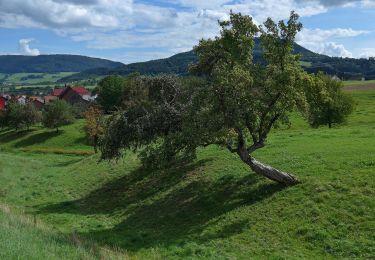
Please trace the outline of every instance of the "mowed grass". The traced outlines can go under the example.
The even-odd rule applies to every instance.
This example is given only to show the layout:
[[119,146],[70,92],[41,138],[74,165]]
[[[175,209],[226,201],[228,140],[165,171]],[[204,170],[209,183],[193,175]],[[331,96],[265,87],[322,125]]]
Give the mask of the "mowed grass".
[[375,84],[375,80],[364,80],[366,81],[358,80],[349,80],[347,81],[343,81],[344,86],[352,86],[367,85],[371,85]]
[[[130,153],[118,162],[99,162],[97,155],[88,156],[45,154],[23,151],[25,145],[16,145],[22,140],[34,139],[33,135],[42,133],[46,130],[38,130],[10,141],[2,136],[10,133],[0,134],[0,146],[6,148],[0,155],[0,201],[23,209],[26,213],[35,215],[50,227],[68,235],[74,233],[83,239],[92,240],[100,245],[124,249],[131,258],[148,259],[250,259],[373,259],[375,254],[375,92],[352,92],[357,104],[356,110],[345,125],[331,129],[326,128],[310,129],[299,116],[293,115],[291,128],[275,129],[269,139],[267,147],[254,154],[257,159],[298,176],[303,183],[293,187],[286,188],[256,175],[233,154],[214,146],[199,151],[197,160],[191,164],[158,171],[142,169],[135,155]],[[53,136],[40,143],[34,142],[26,147],[50,147],[69,150],[90,150],[81,140],[78,136],[83,136],[78,125],[69,126],[60,136]]]

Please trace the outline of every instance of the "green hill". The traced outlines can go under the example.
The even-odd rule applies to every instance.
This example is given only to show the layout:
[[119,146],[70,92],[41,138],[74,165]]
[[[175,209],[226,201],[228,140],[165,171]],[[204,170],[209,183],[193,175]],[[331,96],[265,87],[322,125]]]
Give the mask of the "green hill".
[[[120,66],[114,69],[110,68],[98,68],[85,71],[61,79],[60,82],[70,82],[96,78],[102,76],[115,74],[124,76],[136,72],[147,75],[153,75],[163,73],[183,75],[187,75],[189,65],[196,62],[197,58],[193,51],[176,54],[169,58],[131,64]],[[331,75],[336,75],[343,79],[360,79],[364,77],[367,79],[375,79],[375,60],[343,58],[331,57],[315,53],[295,43],[294,52],[301,55],[302,66],[309,72],[314,73],[321,71],[325,72]],[[262,62],[262,51],[259,39],[256,39],[256,44],[254,50],[254,60],[257,62]]]
[[0,202],[23,209],[29,214],[34,214],[47,225],[67,235],[74,233],[83,239],[93,241],[101,246],[120,248],[128,253],[130,258],[143,259],[372,259],[375,254],[374,218],[375,214],[375,163],[374,156],[375,138],[373,133],[375,126],[375,91],[352,92],[358,106],[346,125],[330,129],[326,128],[310,129],[298,115],[293,115],[291,128],[274,129],[265,148],[255,154],[258,159],[300,177],[302,184],[285,188],[254,174],[234,155],[213,145],[200,150],[197,159],[189,165],[160,170],[140,168],[139,162],[134,154],[130,153],[117,162],[99,162],[96,155],[81,156],[81,151],[91,151],[84,138],[81,121],[63,128],[60,134],[37,128],[31,132],[17,134],[7,131],[0,132]]
[[103,67],[112,69],[117,67],[123,65],[122,63],[101,59],[77,55],[45,55],[33,56],[11,55],[4,55],[0,57],[0,73],[12,74],[17,73],[45,73],[68,72],[79,72],[95,68],[99,68]]

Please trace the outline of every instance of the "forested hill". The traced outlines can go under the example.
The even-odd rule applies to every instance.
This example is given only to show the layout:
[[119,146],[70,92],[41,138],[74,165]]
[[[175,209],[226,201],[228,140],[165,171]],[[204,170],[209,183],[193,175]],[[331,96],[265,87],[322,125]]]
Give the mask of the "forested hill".
[[108,60],[83,56],[75,55],[45,55],[33,56],[11,55],[0,56],[0,73],[10,73],[8,74],[17,73],[44,73],[67,72],[80,72],[91,69],[98,68],[104,68],[113,69],[117,67],[124,65],[119,62],[115,62]]
[[[301,55],[302,65],[306,71],[315,73],[319,71],[325,72],[331,75],[335,75],[345,79],[360,79],[364,77],[367,79],[375,79],[375,59],[356,59],[331,57],[315,53],[295,43],[294,52]],[[185,75],[188,74],[188,68],[189,64],[196,62],[197,58],[193,51],[181,53],[165,59],[154,60],[146,62],[135,63],[121,66],[114,69],[112,68],[98,68],[85,71],[62,79],[61,82],[69,82],[114,74],[123,75],[127,75],[131,73],[138,72],[142,74],[151,75],[163,73],[169,73],[181,75]],[[262,57],[262,51],[259,39],[256,39],[256,46],[254,50],[254,61],[261,61]]]

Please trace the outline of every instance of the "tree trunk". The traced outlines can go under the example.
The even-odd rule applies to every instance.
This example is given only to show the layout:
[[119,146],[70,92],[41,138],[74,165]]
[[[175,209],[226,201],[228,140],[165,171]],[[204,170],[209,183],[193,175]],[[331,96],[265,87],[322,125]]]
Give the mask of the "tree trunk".
[[298,184],[299,182],[297,178],[290,174],[276,169],[270,166],[263,164],[255,159],[251,157],[249,163],[247,163],[251,168],[253,171],[270,179],[279,183],[286,184],[284,185],[290,186]]
[[289,173],[283,172],[272,167],[267,165],[263,164],[252,157],[251,157],[247,151],[248,150],[243,150],[238,152],[243,162],[250,166],[250,167],[254,172],[267,178],[282,184],[289,186],[295,185],[299,183],[298,179]]
[[98,140],[98,136],[95,135],[94,137],[93,144],[95,154],[99,153],[98,152],[97,148]]

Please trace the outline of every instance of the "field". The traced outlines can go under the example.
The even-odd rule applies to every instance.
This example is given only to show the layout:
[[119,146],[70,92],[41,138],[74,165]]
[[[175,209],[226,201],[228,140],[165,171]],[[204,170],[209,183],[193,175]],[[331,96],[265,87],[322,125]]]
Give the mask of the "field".
[[[16,133],[4,131],[0,134],[0,202],[35,218],[53,232],[53,236],[71,236],[75,234],[81,241],[91,241],[100,247],[119,248],[133,259],[184,259],[188,258],[221,259],[346,259],[372,259],[375,255],[375,134],[375,91],[352,91],[358,107],[345,125],[333,128],[310,129],[298,115],[292,115],[292,127],[274,130],[265,148],[256,153],[257,159],[298,176],[303,183],[294,187],[284,188],[252,173],[236,156],[213,145],[199,151],[197,160],[193,164],[158,171],[142,169],[135,155],[130,152],[118,162],[99,162],[97,154],[93,156],[82,132],[82,122],[63,128],[61,133],[36,128],[30,132]],[[5,252],[4,258],[12,258],[11,250],[4,250],[4,244],[0,242],[0,252]],[[16,232],[8,240],[22,239],[23,232]],[[80,259],[79,254],[72,256],[68,248],[65,256]],[[0,224],[10,222],[0,214]],[[87,254],[87,258],[99,258],[94,254]],[[58,248],[64,248],[66,244],[62,243]],[[60,253],[56,258],[63,258]]]
[[0,80],[4,80],[9,83],[16,85],[24,85],[39,84],[43,83],[44,85],[47,84],[52,84],[56,82],[61,78],[75,74],[75,72],[61,72],[57,73],[26,73],[4,74],[0,74]]

